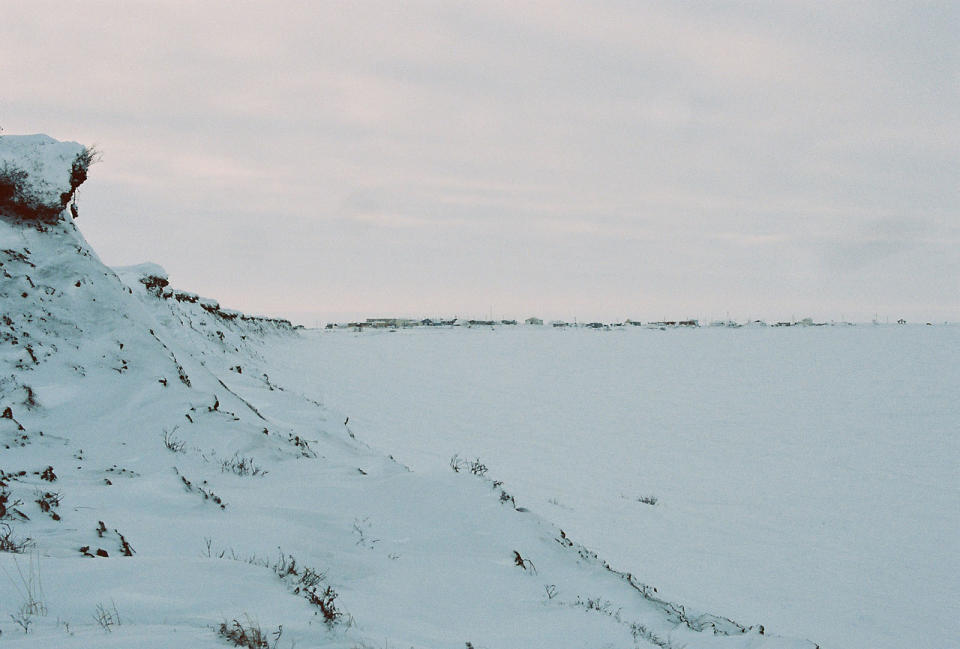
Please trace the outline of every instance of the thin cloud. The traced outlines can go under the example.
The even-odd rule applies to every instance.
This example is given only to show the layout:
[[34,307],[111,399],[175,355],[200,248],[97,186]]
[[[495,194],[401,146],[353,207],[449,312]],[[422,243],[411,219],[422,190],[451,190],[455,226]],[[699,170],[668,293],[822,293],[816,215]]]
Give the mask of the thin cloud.
[[[84,231],[106,261],[121,264],[156,258],[182,286],[283,311],[311,312],[310,302],[336,300],[333,312],[404,298],[409,310],[438,313],[508,291],[514,304],[534,303],[561,313],[567,303],[601,318],[620,303],[645,305],[662,316],[686,304],[736,305],[755,316],[848,301],[846,312],[872,315],[876,302],[927,306],[960,316],[960,293],[947,277],[957,266],[955,217],[960,209],[960,41],[960,11],[954,3],[903,2],[874,5],[817,2],[655,5],[600,1],[589,3],[232,3],[229,12],[206,3],[16,2],[5,8],[0,30],[0,124],[9,132],[47,132],[56,137],[97,143],[105,155],[81,193]],[[332,268],[364,266],[369,273],[332,273],[340,288],[318,294],[309,267],[319,257]],[[847,278],[870,272],[887,297],[860,298]],[[53,24],[70,24],[69,33],[50,38]],[[434,270],[468,264],[452,278]],[[266,285],[264,278],[285,282],[282,290]]]

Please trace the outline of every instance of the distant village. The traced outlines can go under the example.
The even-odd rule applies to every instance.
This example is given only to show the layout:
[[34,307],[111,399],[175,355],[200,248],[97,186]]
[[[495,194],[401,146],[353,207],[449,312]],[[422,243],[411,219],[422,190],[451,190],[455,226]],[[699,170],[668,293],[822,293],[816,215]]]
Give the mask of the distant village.
[[[698,319],[655,321],[643,322],[639,320],[627,319],[622,322],[607,323],[598,321],[583,322],[556,320],[545,322],[542,318],[530,317],[521,323],[514,319],[486,320],[455,318],[448,319],[368,318],[363,321],[325,324],[328,330],[344,329],[357,331],[383,329],[392,330],[426,327],[501,327],[526,326],[564,328],[582,328],[604,330],[612,330],[617,328],[636,327],[663,330],[670,328],[697,328],[702,326]],[[787,327],[852,326],[851,322],[816,322],[811,318],[805,318],[797,321],[780,321],[771,323],[761,320],[754,320],[742,323],[731,320],[718,320],[709,322],[708,327],[738,328],[743,327]],[[897,324],[906,324],[906,320],[900,319]]]

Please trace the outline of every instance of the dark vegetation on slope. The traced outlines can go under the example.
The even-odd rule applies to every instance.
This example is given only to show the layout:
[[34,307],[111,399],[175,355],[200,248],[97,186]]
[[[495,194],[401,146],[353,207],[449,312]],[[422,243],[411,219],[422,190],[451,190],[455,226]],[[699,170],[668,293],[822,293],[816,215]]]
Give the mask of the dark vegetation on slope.
[[5,161],[0,168],[0,216],[10,220],[38,224],[54,224],[59,220],[60,216],[73,199],[77,188],[87,179],[88,169],[98,158],[99,154],[94,147],[85,147],[72,162],[69,180],[69,190],[60,194],[59,201],[54,203],[46,203],[32,191],[29,185],[27,171]]

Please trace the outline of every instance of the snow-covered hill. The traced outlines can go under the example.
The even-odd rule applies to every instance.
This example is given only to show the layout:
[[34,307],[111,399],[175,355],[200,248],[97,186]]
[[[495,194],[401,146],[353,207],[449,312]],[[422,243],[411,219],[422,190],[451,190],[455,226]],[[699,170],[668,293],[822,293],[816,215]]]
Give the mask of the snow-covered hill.
[[[246,316],[220,307],[216,302],[170,288],[162,268],[153,264],[113,270],[103,265],[77,229],[67,207],[78,177],[72,170],[83,148],[69,144],[65,155],[40,155],[58,145],[44,136],[0,138],[0,154],[8,167],[23,171],[13,192],[54,197],[41,218],[26,218],[15,193],[0,213],[0,490],[0,642],[9,647],[185,647],[264,646],[253,630],[262,629],[263,641],[278,647],[573,647],[808,648],[813,643],[765,635],[761,626],[746,626],[665,600],[638,575],[618,571],[544,518],[519,506],[477,463],[463,462],[445,475],[416,473],[354,437],[335,404],[323,405],[294,377],[279,350],[300,333],[286,321]],[[50,205],[59,205],[56,218],[48,218]]]

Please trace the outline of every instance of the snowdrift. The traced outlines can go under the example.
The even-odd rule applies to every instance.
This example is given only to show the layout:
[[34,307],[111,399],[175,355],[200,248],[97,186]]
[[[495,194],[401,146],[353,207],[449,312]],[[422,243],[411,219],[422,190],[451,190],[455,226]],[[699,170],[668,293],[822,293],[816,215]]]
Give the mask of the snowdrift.
[[41,136],[0,138],[0,160],[20,174],[0,218],[0,562],[0,629],[5,646],[110,647],[598,647],[809,648],[812,642],[765,635],[760,625],[748,626],[665,601],[636,575],[615,569],[546,520],[515,505],[503,486],[470,467],[444,478],[419,475],[354,437],[342,416],[293,384],[280,384],[270,375],[277,362],[273,342],[300,334],[288,321],[243,315],[197,295],[171,288],[164,270],[153,263],[113,270],[103,265],[77,229],[67,206],[78,184],[77,161],[87,149]]

